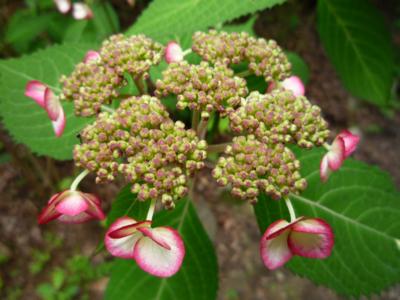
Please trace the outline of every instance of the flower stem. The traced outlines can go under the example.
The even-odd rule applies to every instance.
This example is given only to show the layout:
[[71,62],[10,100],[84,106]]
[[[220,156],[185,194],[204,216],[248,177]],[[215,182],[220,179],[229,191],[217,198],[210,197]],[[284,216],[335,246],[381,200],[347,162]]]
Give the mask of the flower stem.
[[327,143],[324,143],[323,146],[327,151],[330,151],[331,150],[331,146]]
[[224,152],[227,146],[231,145],[231,143],[222,143],[220,144],[209,145],[206,152],[211,153],[217,152],[216,153],[220,152]]
[[290,216],[290,220],[292,223],[295,219],[296,221],[296,217],[294,209],[290,199],[289,198],[285,198],[285,202],[289,212]]
[[245,70],[241,72],[240,72],[234,75],[241,77],[246,77],[252,74],[253,73],[249,70]]
[[77,188],[79,184],[86,176],[87,175],[89,174],[89,170],[86,170],[86,169],[80,173],[75,179],[72,183],[70,187],[71,192],[72,191],[75,191]]
[[190,48],[187,49],[182,52],[183,56],[185,56],[191,53],[192,53],[192,49]]
[[142,78],[140,77],[136,78],[134,78],[134,80],[136,87],[137,87],[140,94],[140,95],[144,95],[145,93],[145,89]]
[[115,111],[115,110],[105,105],[101,105],[101,109],[104,111],[112,113],[116,112]]
[[195,131],[197,131],[197,129],[199,122],[200,112],[196,110],[194,110],[192,116],[192,129]]
[[155,199],[152,199],[151,202],[146,218],[146,220],[151,221],[152,221],[152,220],[154,213],[155,209],[156,201]]
[[198,126],[197,131],[197,135],[199,138],[200,139],[204,139],[207,131],[208,119],[207,120],[201,119],[201,120]]

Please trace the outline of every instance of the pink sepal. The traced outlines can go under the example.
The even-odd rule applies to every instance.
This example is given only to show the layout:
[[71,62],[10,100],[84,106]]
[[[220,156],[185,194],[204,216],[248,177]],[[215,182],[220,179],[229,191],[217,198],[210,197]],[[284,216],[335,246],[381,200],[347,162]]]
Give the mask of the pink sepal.
[[342,138],[344,142],[345,154],[344,153],[345,157],[346,158],[352,154],[355,151],[358,144],[360,140],[360,138],[359,136],[352,133],[348,130],[344,130],[340,133],[339,133],[338,137]]
[[[151,234],[152,238],[149,236],[145,236],[139,239],[134,248],[134,257],[139,266],[145,271],[152,275],[159,277],[169,277],[175,274],[181,267],[185,254],[185,249],[184,244],[178,232],[172,228],[168,227],[158,227],[150,230],[153,232]],[[168,245],[169,249],[159,245],[160,244],[154,240],[162,241]]]
[[329,155],[325,154],[322,159],[320,165],[320,177],[323,182],[326,182],[328,179],[331,172],[329,168],[328,157],[328,156]]
[[331,147],[331,149],[328,153],[328,160],[329,168],[333,171],[335,171],[339,169],[343,163],[343,162],[345,158],[345,145],[344,140],[340,137],[336,137]]
[[121,228],[137,224],[138,222],[132,218],[128,217],[121,217],[114,222],[109,228],[106,232],[104,242],[107,249],[113,256],[129,259],[134,259],[133,253],[135,245],[138,239],[142,237],[141,233],[135,230],[130,235],[122,237],[116,238],[111,237],[111,233],[117,231]]
[[43,108],[45,108],[45,91],[47,87],[47,86],[41,82],[36,80],[31,80],[33,81],[29,81],[26,85],[25,92],[25,96],[32,98],[33,100]]
[[[57,120],[53,121],[52,122],[53,129],[57,137],[59,137],[62,135],[65,128],[66,122],[64,110],[61,108],[61,110]],[[59,105],[61,106],[61,104]]]
[[89,6],[87,4],[80,2],[76,3],[73,3],[72,10],[72,14],[73,18],[77,20],[90,19],[93,17],[93,13]]
[[174,62],[178,62],[182,61],[184,57],[182,49],[179,44],[174,41],[172,41],[168,43],[165,50],[165,59],[168,64]]
[[95,62],[99,62],[101,60],[101,56],[100,55],[97,51],[89,50],[86,54],[84,59],[83,61],[84,63]]
[[55,5],[56,4],[58,11],[64,14],[68,13],[71,9],[71,1],[69,0],[54,0]]
[[287,244],[287,238],[290,231],[292,225],[286,221],[282,219],[275,222],[270,225],[265,232],[261,239],[260,244],[260,254],[264,264],[268,269],[273,270],[280,267],[290,260],[293,255],[290,250]]
[[123,226],[119,227],[112,231],[110,231],[109,235],[110,237],[115,239],[118,238],[122,238],[132,234],[138,231],[139,227],[150,227],[151,225],[151,221],[140,221],[142,222],[137,222],[133,223]]
[[61,112],[62,108],[62,107],[57,96],[55,96],[51,89],[47,87],[45,90],[44,95],[44,107],[50,119],[53,121],[57,120]]
[[293,226],[292,231],[289,236],[288,244],[293,254],[305,257],[322,259],[330,256],[334,243],[334,236],[330,225],[321,219],[316,218],[314,219],[308,219],[301,221]]

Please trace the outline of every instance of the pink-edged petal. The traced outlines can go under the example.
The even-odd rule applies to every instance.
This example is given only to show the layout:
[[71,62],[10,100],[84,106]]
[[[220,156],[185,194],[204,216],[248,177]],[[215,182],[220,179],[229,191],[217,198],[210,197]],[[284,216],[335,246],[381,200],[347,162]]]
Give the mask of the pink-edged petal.
[[61,214],[55,208],[55,206],[50,204],[43,208],[43,209],[39,215],[38,218],[38,223],[41,224],[45,224],[53,220],[58,218]]
[[62,107],[58,98],[52,91],[49,87],[45,89],[44,98],[45,110],[47,111],[49,118],[53,121],[57,120],[60,115],[62,108]]
[[56,136],[59,137],[62,135],[65,128],[66,122],[64,110],[61,107],[61,110],[57,120],[53,121],[52,122],[53,129],[55,133]]
[[83,212],[79,214],[74,216],[62,215],[59,216],[57,220],[64,223],[73,224],[78,224],[86,222],[94,218],[89,214],[85,212]]
[[330,225],[321,219],[315,218],[317,219],[307,219],[297,223],[292,228],[292,230],[289,235],[288,242],[289,247],[294,254],[305,257],[322,259],[330,256],[334,243],[334,236]]
[[155,236],[157,240],[162,240],[169,245],[170,249],[169,250],[161,246],[150,237],[144,236],[137,242],[134,248],[134,257],[140,268],[152,275],[160,277],[169,277],[175,274],[181,267],[185,254],[185,249],[184,244],[178,232],[170,227],[160,227],[152,229],[153,239]]
[[63,193],[60,197],[60,202],[56,204],[56,210],[60,213],[64,215],[71,216],[76,216],[87,210],[89,205],[88,205],[87,201],[81,193],[76,191],[68,191]]
[[338,137],[340,137],[343,139],[345,148],[345,156],[346,158],[352,154],[355,151],[358,144],[360,140],[360,138],[359,136],[354,134],[347,130],[344,130],[340,133],[339,133]]
[[101,57],[99,53],[95,51],[91,50],[89,50],[86,54],[84,59],[83,61],[84,63],[95,62],[99,62],[101,59]]
[[77,20],[90,19],[93,17],[93,13],[89,6],[87,4],[80,2],[76,3],[73,3],[72,12],[73,18]]
[[151,221],[140,221],[142,222],[137,222],[129,224],[128,225],[119,227],[114,230],[109,232],[109,236],[113,238],[120,238],[128,236],[138,231],[138,228],[143,227],[150,227],[151,225]]
[[87,207],[86,213],[92,216],[93,218],[101,220],[105,219],[105,215],[101,208],[100,200],[94,195],[86,193],[83,193],[83,195],[86,199],[88,204],[88,209]]
[[345,147],[344,140],[340,137],[336,137],[334,141],[331,146],[331,150],[327,153],[328,158],[328,162],[329,168],[333,171],[335,171],[339,169],[343,163],[343,162],[345,158]]
[[165,52],[165,59],[168,64],[174,62],[178,62],[182,61],[184,57],[182,49],[179,44],[173,41],[172,41],[167,44]]
[[327,181],[331,171],[329,168],[328,158],[328,154],[325,154],[321,161],[320,166],[320,177],[322,182],[326,182]]
[[282,81],[282,86],[286,89],[291,90],[296,97],[301,96],[303,96],[305,93],[305,89],[304,85],[302,81],[299,77],[295,76],[292,76]]
[[127,217],[123,217],[116,220],[109,228],[105,235],[104,243],[108,251],[114,256],[124,258],[133,258],[134,247],[138,239],[144,236],[140,232],[136,231],[131,235],[125,237],[119,238],[114,238],[110,237],[110,233],[115,231],[121,228],[138,223],[134,219]]
[[41,82],[36,80],[32,80],[27,83],[25,90],[25,96],[32,98],[38,104],[42,107],[45,108],[45,91],[47,87],[46,85]]
[[269,269],[272,270],[280,267],[290,260],[293,255],[292,254],[288,246],[287,239],[293,225],[284,220],[278,220],[270,225],[265,232],[261,239],[260,244],[260,254],[265,266]]
[[64,14],[65,14],[69,12],[71,8],[71,1],[69,0],[54,0],[55,3],[57,7],[58,11]]
[[171,248],[167,242],[165,241],[161,235],[155,234],[155,231],[151,228],[145,227],[141,227],[136,229],[141,232],[144,235],[150,238],[162,247],[168,250],[171,250]]

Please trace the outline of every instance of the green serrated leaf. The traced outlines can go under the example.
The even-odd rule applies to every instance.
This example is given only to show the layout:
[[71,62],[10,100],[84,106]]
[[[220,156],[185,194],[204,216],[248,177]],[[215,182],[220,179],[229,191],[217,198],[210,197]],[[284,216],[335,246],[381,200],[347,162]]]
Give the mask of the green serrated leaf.
[[86,124],[92,121],[92,118],[79,118],[74,115],[72,102],[62,102],[66,115],[66,127],[61,138],[56,138],[49,120],[45,111],[32,100],[24,95],[25,87],[28,81],[33,80],[38,80],[43,82],[50,86],[56,93],[60,92],[60,87],[58,81],[62,74],[70,74],[77,62],[81,61],[88,49],[93,48],[93,45],[85,44],[72,44],[68,45],[54,46],[27,56],[18,59],[0,60],[0,78],[3,78],[0,83],[0,114],[6,127],[17,142],[25,143],[32,151],[41,155],[47,155],[57,159],[71,159],[73,146],[79,141],[76,135]]
[[[320,217],[328,222],[332,226],[335,236],[335,245],[331,256],[325,260],[309,259],[298,257],[293,258],[288,264],[289,268],[296,273],[306,277],[319,284],[326,285],[341,294],[357,297],[379,292],[400,281],[400,247],[400,194],[395,188],[389,176],[377,168],[349,159],[339,171],[332,174],[327,183],[322,184],[319,177],[319,164],[324,151],[316,150],[296,150],[297,157],[301,160],[302,174],[307,180],[310,187],[300,196],[291,196],[292,202],[298,216]],[[263,195],[255,207],[257,219],[262,232],[274,221],[281,218],[290,219],[283,201],[274,201]]]
[[359,0],[318,0],[318,29],[321,39],[329,57],[337,71],[346,88],[356,96],[379,106],[389,106],[390,92],[393,80],[394,70],[394,57],[391,42],[390,33],[385,26],[384,20],[377,10],[369,1]]
[[231,32],[246,32],[252,36],[256,36],[255,32],[254,31],[254,25],[257,18],[257,16],[255,15],[248,19],[245,23],[237,24],[232,24],[224,25],[221,29],[222,31]]
[[[175,275],[169,278],[158,278],[150,275],[141,270],[132,260],[116,260],[112,269],[110,281],[105,294],[105,300],[126,300],[135,298],[148,299],[173,300],[179,299],[194,300],[211,300],[216,298],[218,281],[217,272],[217,264],[213,246],[202,225],[190,200],[182,199],[172,211],[162,211],[156,214],[154,220],[154,226],[171,226],[178,230],[184,240],[186,251],[186,255],[180,271]],[[145,202],[135,201],[133,196],[126,187],[117,198],[111,212],[112,218],[121,213],[125,215],[128,208],[130,216],[143,219],[147,208],[142,205],[149,205]],[[133,207],[129,208],[134,202]]]
[[151,2],[149,6],[142,14],[137,21],[125,34],[131,35],[141,33],[145,34],[161,42],[166,42],[172,39],[186,35],[190,35],[197,30],[205,30],[209,27],[232,20],[241,16],[252,13],[262,9],[269,8],[275,5],[283,3],[286,0],[244,0],[240,1],[230,0],[186,0],[188,1],[172,0],[168,1],[162,0],[156,0]]

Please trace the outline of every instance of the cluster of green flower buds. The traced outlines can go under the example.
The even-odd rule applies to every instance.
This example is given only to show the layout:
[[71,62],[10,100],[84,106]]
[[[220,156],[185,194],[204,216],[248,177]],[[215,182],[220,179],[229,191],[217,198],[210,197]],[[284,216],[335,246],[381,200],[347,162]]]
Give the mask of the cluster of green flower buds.
[[286,56],[282,50],[274,40],[267,40],[260,38],[259,39],[252,37],[245,33],[233,33],[219,32],[212,30],[207,33],[197,32],[193,36],[193,43],[192,50],[202,57],[206,61],[213,63],[233,64],[237,64],[244,61],[248,61],[248,69],[258,76],[263,76],[267,82],[285,80],[290,74],[291,66]]
[[207,145],[205,141],[200,141],[193,130],[186,130],[182,122],[173,122],[169,117],[165,108],[157,98],[145,95],[140,97],[131,97],[122,101],[119,108],[113,113],[101,113],[95,123],[86,127],[82,133],[82,144],[76,146],[74,150],[74,158],[77,166],[83,167],[97,174],[96,182],[100,183],[114,180],[118,174],[122,174],[132,185],[132,191],[138,194],[139,200],[160,199],[166,207],[170,208],[174,206],[174,201],[184,196],[187,192],[187,177],[204,166]]
[[246,81],[242,78],[235,76],[233,71],[222,64],[217,63],[214,67],[209,65],[207,62],[202,62],[198,65],[192,65],[185,61],[178,63],[171,63],[167,69],[163,72],[163,79],[156,82],[156,96],[162,97],[171,94],[177,95],[177,109],[183,109],[188,108],[192,110],[201,111],[201,115],[203,119],[207,119],[211,111],[218,111],[222,116],[230,113],[240,104],[241,100],[248,92],[246,85]]
[[226,157],[220,157],[212,173],[217,182],[222,186],[231,185],[232,189],[232,194],[242,199],[255,203],[260,192],[264,192],[269,195],[274,199],[278,199],[291,193],[298,193],[306,188],[307,182],[301,176],[299,172],[300,164],[293,153],[281,143],[273,144],[268,144],[261,142],[253,135],[234,137],[232,145],[228,146],[225,151]]
[[103,65],[100,60],[92,61],[82,62],[77,65],[72,73],[69,77],[62,76],[60,80],[63,86],[61,97],[62,99],[73,100],[74,104],[75,114],[86,117],[98,114],[101,109],[101,105],[111,103],[112,99],[118,97],[117,87],[121,82],[120,76],[116,73],[114,69]]
[[326,121],[322,118],[320,108],[312,104],[303,96],[295,97],[291,91],[283,89],[276,89],[265,95],[258,92],[252,92],[243,102],[242,106],[229,115],[231,128],[235,132],[242,134],[246,132],[256,135],[260,140],[267,144],[276,143],[296,143],[301,147],[310,148],[314,146],[321,146],[326,140],[329,134],[328,125]]
[[159,63],[163,57],[164,52],[164,48],[162,45],[143,35],[136,35],[127,37],[122,34],[118,34],[110,37],[108,40],[104,41],[100,50],[100,55],[103,62],[108,66],[116,70],[117,73],[121,76],[126,72],[136,78],[142,77],[147,78],[150,67]]
[[75,69],[69,77],[61,76],[61,82],[63,86],[61,99],[74,100],[75,114],[86,117],[98,114],[101,110],[102,105],[110,104],[112,100],[118,97],[118,88],[124,85],[124,75],[128,74],[136,80],[147,79],[150,67],[157,64],[161,61],[164,51],[163,46],[142,35],[127,37],[121,34],[117,34],[104,41],[99,52],[89,51],[84,61],[78,64]]

